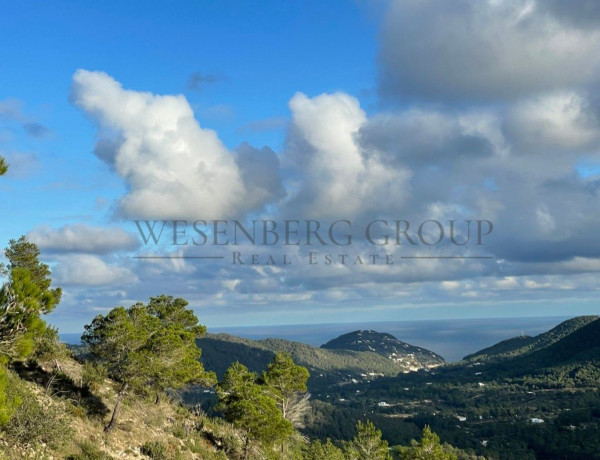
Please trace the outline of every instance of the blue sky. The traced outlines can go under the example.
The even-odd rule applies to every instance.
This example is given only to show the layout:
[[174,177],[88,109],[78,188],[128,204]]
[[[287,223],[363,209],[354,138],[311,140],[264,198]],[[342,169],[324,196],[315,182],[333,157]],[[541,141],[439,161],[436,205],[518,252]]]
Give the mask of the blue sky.
[[[0,28],[0,152],[11,163],[8,175],[0,179],[0,212],[9,217],[0,228],[0,242],[26,234],[39,245],[66,297],[49,319],[64,332],[76,332],[96,314],[162,293],[187,297],[203,322],[211,326],[497,316],[595,313],[600,253],[599,222],[600,104],[597,98],[600,36],[600,14],[593,8],[582,17],[576,4],[566,11],[556,3],[519,0],[447,2],[390,1],[252,2],[5,2]],[[290,267],[236,267],[227,262],[141,261],[131,257],[146,253],[132,219],[262,218],[349,219],[360,224],[373,219],[447,220],[489,219],[495,226],[486,248],[468,248],[468,254],[490,256],[484,261],[420,260],[388,267],[306,266],[306,247],[290,255],[299,261]],[[416,248],[418,255],[463,254],[457,247]],[[191,255],[194,248],[161,247],[165,254]],[[359,239],[351,250],[364,255],[373,248]],[[278,246],[273,253],[280,257],[287,249]],[[228,262],[230,249],[220,248]],[[407,248],[389,248],[397,255]]]
[[[93,153],[94,126],[69,101],[70,80],[78,68],[103,71],[117,76],[124,85],[158,93],[185,94],[202,124],[217,130],[224,143],[231,149],[244,141],[281,148],[284,138],[283,124],[288,116],[287,101],[298,90],[313,94],[341,89],[363,95],[373,92],[376,24],[370,6],[344,2],[306,2],[301,5],[265,1],[260,9],[246,2],[145,2],[142,7],[137,2],[54,2],[31,2],[26,4],[6,3],[0,23],[1,100],[16,100],[23,115],[43,125],[49,131],[40,139],[27,136],[18,120],[6,120],[2,126],[10,139],[2,145],[2,152],[9,157],[17,153],[33,153],[36,159],[22,158],[23,170],[19,175],[10,174],[1,185],[7,198],[1,202],[3,214],[12,216],[9,225],[1,226],[0,237],[5,243],[39,225],[58,226],[80,222],[103,225],[111,220],[110,213],[97,202],[108,203],[123,193],[124,186]],[[194,73],[217,76],[219,81],[194,89],[188,88],[188,81]],[[264,119],[273,120],[274,129],[261,131],[246,126]]]
[[[260,147],[267,144],[280,150],[284,137],[283,128],[261,131],[249,129],[247,124],[265,119],[282,120],[289,116],[287,102],[297,90],[312,94],[342,90],[356,95],[374,93],[376,23],[372,7],[348,2],[306,2],[301,3],[264,2],[260,9],[246,2],[145,2],[142,9],[137,2],[41,2],[7,3],[0,21],[0,60],[2,100],[18,99],[24,114],[48,128],[48,134],[41,139],[32,139],[14,125],[9,132],[14,141],[2,147],[4,151],[35,152],[48,175],[37,169],[36,186],[44,191],[31,191],[31,182],[7,179],[13,195],[31,196],[33,202],[24,207],[20,202],[8,200],[3,211],[16,217],[10,227],[2,227],[2,241],[26,232],[42,220],[77,221],[83,217],[103,221],[106,216],[96,212],[95,202],[99,195],[110,201],[122,192],[122,186],[92,154],[95,128],[68,100],[73,73],[80,68],[103,71],[116,76],[124,86],[162,94],[185,94],[203,126],[217,130],[222,141],[232,149],[244,141]],[[193,73],[216,76],[223,79],[195,90],[186,87]]]

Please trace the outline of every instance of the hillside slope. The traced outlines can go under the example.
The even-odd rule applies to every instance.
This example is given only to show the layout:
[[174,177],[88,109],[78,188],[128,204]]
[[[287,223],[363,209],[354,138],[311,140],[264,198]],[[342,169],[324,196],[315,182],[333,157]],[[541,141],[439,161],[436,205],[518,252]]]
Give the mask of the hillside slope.
[[512,358],[541,350],[554,344],[578,330],[595,321],[600,318],[599,316],[579,316],[565,321],[548,331],[533,337],[527,336],[511,338],[500,342],[492,346],[466,356],[462,359],[470,361],[502,360]]
[[371,330],[358,330],[340,336],[324,344],[321,348],[332,350],[336,350],[370,351],[381,355],[391,360],[396,363],[404,365],[414,370],[426,367],[431,367],[444,364],[445,360],[439,355],[433,352],[420,347],[414,346],[401,341],[389,333],[382,333]]
[[21,404],[6,430],[0,434],[0,458],[9,460],[34,459],[108,460],[120,458],[133,459],[149,459],[149,449],[163,452],[163,458],[194,459],[225,459],[219,445],[225,437],[233,449],[242,450],[241,438],[236,429],[224,421],[210,418],[200,413],[194,413],[163,397],[157,403],[152,399],[129,395],[122,407],[118,424],[113,432],[106,434],[103,429],[109,418],[116,399],[115,382],[109,379],[98,380],[91,389],[85,382],[84,369],[81,363],[69,357],[46,363],[37,364],[16,362],[9,374],[9,393],[19,397]]
[[529,363],[539,366],[548,366],[552,367],[566,363],[572,364],[576,363],[578,364],[585,363],[586,365],[597,364],[600,362],[600,319],[596,319],[581,327],[564,337],[548,346],[531,353],[522,358],[523,362]]
[[392,376],[413,370],[440,365],[441,356],[438,360],[431,356],[438,356],[432,353],[422,362],[417,358],[393,359],[377,352],[319,348],[305,344],[281,339],[250,340],[225,334],[209,334],[196,342],[203,352],[201,360],[206,369],[215,372],[220,378],[232,362],[239,361],[251,370],[257,372],[263,369],[272,358],[275,352],[288,352],[297,364],[307,367],[310,372],[309,388],[312,392],[327,385],[344,383],[356,379],[368,379],[378,376]]

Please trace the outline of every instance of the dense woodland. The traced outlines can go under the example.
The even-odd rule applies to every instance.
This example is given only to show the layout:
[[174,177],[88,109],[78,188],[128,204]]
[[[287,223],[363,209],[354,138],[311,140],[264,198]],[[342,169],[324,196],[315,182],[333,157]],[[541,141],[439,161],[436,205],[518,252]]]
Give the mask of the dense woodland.
[[[207,354],[220,357],[218,364],[205,355],[203,361],[208,369],[220,372],[234,356],[250,366],[259,367],[264,354],[285,348],[298,363],[312,369],[307,389],[312,393],[312,409],[303,431],[306,435],[324,440],[342,441],[354,435],[356,420],[370,420],[376,424],[390,445],[405,445],[420,435],[425,426],[429,426],[446,442],[461,448],[460,458],[482,456],[501,459],[553,458],[585,459],[600,458],[600,396],[597,391],[600,380],[600,319],[596,316],[583,316],[568,320],[549,331],[534,337],[521,337],[510,339],[466,357],[462,362],[436,367],[427,367],[415,372],[371,376],[367,373],[375,364],[366,362],[362,371],[350,366],[344,370],[343,360],[338,356],[329,354],[322,364],[312,358],[320,349],[286,341],[255,341],[219,336],[201,340]],[[200,402],[209,410],[214,405],[210,396],[192,392],[186,395],[191,401]],[[323,368],[336,369],[338,372],[325,372]]]

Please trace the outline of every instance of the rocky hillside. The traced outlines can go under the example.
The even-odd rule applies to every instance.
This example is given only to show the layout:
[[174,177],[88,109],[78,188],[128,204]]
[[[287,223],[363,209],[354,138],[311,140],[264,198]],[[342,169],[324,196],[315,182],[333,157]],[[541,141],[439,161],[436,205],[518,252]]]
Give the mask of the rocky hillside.
[[332,350],[350,350],[362,352],[370,352],[379,354],[396,363],[411,370],[434,367],[445,363],[444,359],[439,355],[433,352],[420,347],[414,346],[401,341],[389,333],[382,333],[371,330],[358,330],[340,336],[324,344],[321,348]]
[[164,397],[157,401],[130,395],[121,409],[121,415],[115,430],[109,434],[103,431],[116,400],[115,383],[106,377],[90,381],[82,364],[71,358],[63,358],[46,363],[16,363],[8,373],[10,397],[17,397],[21,402],[19,408],[7,427],[0,434],[0,458],[4,460],[39,459],[95,460],[138,459],[228,459],[223,451],[226,438],[228,450],[240,452],[243,448],[242,436],[233,426],[221,420],[207,417],[201,412],[190,410]]

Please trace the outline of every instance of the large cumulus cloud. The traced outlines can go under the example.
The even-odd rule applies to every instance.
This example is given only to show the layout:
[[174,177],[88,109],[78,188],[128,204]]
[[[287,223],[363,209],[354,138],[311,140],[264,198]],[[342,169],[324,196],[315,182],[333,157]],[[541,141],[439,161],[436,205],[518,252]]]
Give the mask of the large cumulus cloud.
[[[73,77],[71,100],[100,124],[96,154],[111,166],[125,180],[129,192],[119,201],[119,209],[123,216],[139,218],[195,218],[214,218],[233,217],[248,210],[262,207],[280,188],[277,184],[269,184],[274,190],[259,184],[245,182],[242,165],[238,164],[236,155],[225,147],[214,131],[200,127],[185,96],[164,96],[124,89],[118,82],[105,73],[78,70]],[[270,152],[256,152],[257,156],[271,156],[269,166],[275,162]]]
[[291,163],[300,175],[297,194],[291,201],[290,206],[301,215],[315,217],[338,217],[352,218],[376,210],[393,210],[401,206],[408,195],[410,172],[400,167],[390,168],[377,151],[362,149],[357,137],[360,130],[367,124],[367,117],[356,98],[343,93],[325,94],[310,98],[299,92],[289,102],[292,118],[286,153]]
[[599,17],[597,3],[583,0],[577,2],[518,0],[393,0],[384,22],[380,52],[382,94],[399,100],[416,99],[434,102],[447,101],[451,102],[489,100],[497,101],[526,95],[532,92],[553,90],[587,84],[597,74],[600,55],[597,51],[600,44]]

